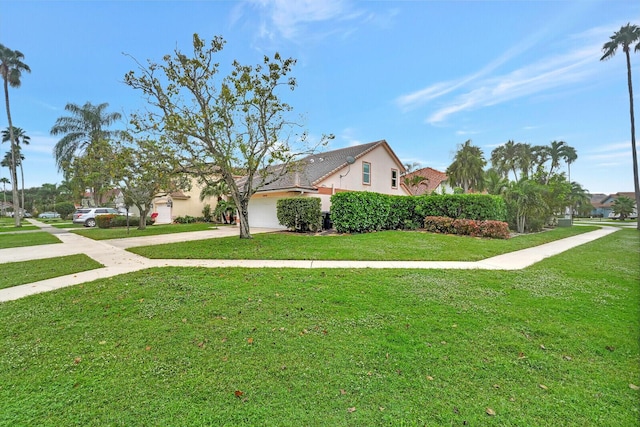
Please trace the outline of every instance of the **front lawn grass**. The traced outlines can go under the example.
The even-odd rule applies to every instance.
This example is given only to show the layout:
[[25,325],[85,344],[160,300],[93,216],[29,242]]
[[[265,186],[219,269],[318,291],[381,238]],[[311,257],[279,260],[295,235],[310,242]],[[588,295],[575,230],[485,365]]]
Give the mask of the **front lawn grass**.
[[103,267],[103,265],[83,254],[73,255],[55,258],[0,264],[0,289],[62,276]]
[[167,258],[182,259],[275,259],[298,260],[367,260],[372,261],[393,260],[476,261],[504,253],[522,249],[597,229],[599,227],[570,227],[555,229],[540,233],[519,236],[508,240],[471,238],[471,237],[418,232],[388,231],[348,235],[318,235],[287,233],[270,233],[253,235],[253,239],[242,239],[231,237],[131,248],[131,252],[150,258],[159,259]]
[[116,239],[118,238],[137,237],[176,233],[208,230],[218,228],[219,224],[207,223],[173,224],[147,226],[145,230],[137,230],[137,222],[131,225],[128,233],[126,227],[111,228],[107,229],[96,228],[84,228],[81,230],[74,230],[71,232],[96,240]]
[[13,232],[28,231],[32,230],[36,230],[39,228],[36,226],[23,223],[20,227],[16,227],[12,224],[6,224],[0,225],[0,233]]
[[47,232],[31,232],[27,233],[20,233],[0,234],[0,249],[4,249],[9,248],[41,245],[57,243],[61,243],[59,239],[53,235]]
[[520,271],[218,269],[172,268],[152,269],[0,304],[0,425],[119,425],[348,426],[405,425],[632,426],[638,423],[638,386],[640,372],[639,313],[640,238],[636,231],[623,230]]

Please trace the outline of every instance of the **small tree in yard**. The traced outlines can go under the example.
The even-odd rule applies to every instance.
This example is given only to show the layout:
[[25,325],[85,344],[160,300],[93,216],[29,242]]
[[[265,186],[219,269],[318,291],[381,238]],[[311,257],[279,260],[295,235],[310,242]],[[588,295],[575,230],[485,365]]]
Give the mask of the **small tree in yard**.
[[[282,86],[294,90],[297,81],[290,75],[296,61],[290,58],[284,59],[277,53],[271,58],[265,56],[262,64],[247,66],[233,61],[231,74],[218,81],[219,67],[213,56],[224,48],[225,41],[220,37],[215,37],[207,47],[198,34],[193,35],[193,56],[188,56],[176,49],[172,55],[165,55],[161,64],[150,62],[145,66],[139,64],[138,73],[131,71],[125,77],[125,82],[133,88],[141,91],[152,107],[146,113],[132,116],[132,123],[139,132],[161,132],[160,138],[171,143],[183,157],[185,166],[202,176],[210,174],[212,164],[218,168],[221,178],[229,188],[229,193],[240,213],[240,238],[251,238],[248,220],[248,206],[251,196],[260,188],[280,178],[294,168],[296,157],[312,152],[302,147],[305,137],[304,133],[297,137],[292,131],[299,126],[286,117],[293,109],[281,100],[277,92]],[[243,180],[236,180],[238,172],[244,176]],[[294,146],[300,146],[299,153]]]
[[125,200],[138,208],[140,215],[138,229],[143,231],[146,227],[146,219],[151,208],[153,199],[157,196],[165,195],[180,188],[186,187],[186,183],[178,172],[177,156],[168,147],[160,145],[155,141],[147,139],[129,140],[129,144],[120,143],[114,147],[114,159],[109,163],[111,172],[124,194]]
[[613,202],[612,209],[613,213],[619,216],[620,220],[624,220],[632,214],[634,210],[635,202],[634,200],[628,197],[624,196],[620,196]]

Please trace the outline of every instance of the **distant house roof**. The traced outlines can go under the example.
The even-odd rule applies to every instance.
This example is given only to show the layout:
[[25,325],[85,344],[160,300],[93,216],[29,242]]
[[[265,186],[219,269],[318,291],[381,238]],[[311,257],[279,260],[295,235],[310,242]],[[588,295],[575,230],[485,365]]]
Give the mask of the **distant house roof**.
[[407,174],[403,177],[410,181],[415,176],[419,176],[426,179],[416,187],[410,189],[414,195],[419,195],[427,193],[430,193],[438,188],[442,183],[447,181],[448,177],[446,173],[437,170],[430,167],[426,167]]
[[[635,192],[618,192],[618,193],[606,195],[601,193],[591,195],[591,203],[594,208],[610,208],[613,204],[616,199],[622,196],[627,197],[635,201]],[[604,196],[600,198],[597,196]]]
[[[298,161],[292,166],[292,170],[274,181],[260,188],[259,192],[269,191],[304,190],[317,190],[316,185],[320,182],[348,165],[347,158],[358,159],[380,146],[383,146],[399,165],[403,165],[384,139],[379,141],[334,150],[310,155],[303,158]],[[275,175],[282,167],[282,165],[278,165],[271,167]],[[240,185],[246,177],[245,177],[238,181]]]

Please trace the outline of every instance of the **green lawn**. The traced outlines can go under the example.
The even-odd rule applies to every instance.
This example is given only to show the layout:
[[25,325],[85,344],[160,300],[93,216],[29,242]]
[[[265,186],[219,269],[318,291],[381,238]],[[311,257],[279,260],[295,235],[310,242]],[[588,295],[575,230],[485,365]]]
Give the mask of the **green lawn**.
[[546,232],[520,236],[506,240],[476,238],[418,232],[389,231],[349,235],[329,235],[325,236],[290,233],[277,233],[259,234],[248,240],[241,240],[237,237],[231,237],[170,244],[131,248],[130,251],[149,258],[224,259],[285,259],[308,260],[427,260],[476,261],[500,254],[542,244],[551,241],[597,229],[599,227],[558,228]]
[[60,426],[145,425],[181,426],[194,425],[275,425],[344,426],[402,425],[637,426],[640,373],[639,317],[640,235],[633,230],[623,230],[549,259],[523,271],[216,269],[174,268],[152,269],[0,304],[0,425]]
[[37,227],[28,223],[23,222],[21,226],[22,227],[15,227],[13,223],[9,224],[1,224],[0,227],[0,233],[11,232],[16,232],[33,230],[37,230],[39,228]]
[[44,232],[31,232],[27,233],[20,233],[0,234],[0,249],[40,245],[56,243],[61,243],[59,239],[50,233]]
[[29,261],[0,264],[0,289],[62,276],[103,267],[101,264],[83,254]]
[[108,229],[92,228],[86,228],[84,227],[80,230],[73,230],[74,233],[96,240],[101,240],[121,238],[132,237],[137,237],[176,233],[207,230],[218,228],[219,224],[205,223],[179,224],[171,224],[147,226],[145,230],[137,230],[137,224],[132,224],[128,233],[126,228],[112,228]]

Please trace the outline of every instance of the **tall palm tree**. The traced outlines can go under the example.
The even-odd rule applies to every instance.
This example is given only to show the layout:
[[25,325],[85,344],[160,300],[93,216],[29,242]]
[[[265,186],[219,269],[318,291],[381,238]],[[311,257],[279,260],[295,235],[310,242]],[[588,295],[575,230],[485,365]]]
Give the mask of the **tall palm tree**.
[[471,188],[477,191],[481,191],[484,187],[484,166],[487,164],[482,151],[479,147],[471,145],[471,140],[467,140],[464,144],[460,145],[458,150],[455,155],[452,163],[447,169],[446,173],[449,178],[449,182],[457,186],[461,186],[466,194]]
[[548,176],[549,178],[553,173],[554,169],[559,168],[561,159],[562,159],[564,147],[566,146],[566,142],[562,141],[557,141],[553,140],[548,147],[548,155],[550,162],[550,166]]
[[[623,26],[611,36],[609,41],[604,44],[602,49],[604,53],[600,59],[601,61],[609,59],[613,57],[617,51],[618,47],[622,47],[623,52],[625,53],[627,69],[627,79],[629,95],[630,109],[631,135],[632,153],[636,207],[640,210],[640,183],[638,175],[638,165],[635,136],[634,108],[630,56],[630,48],[635,42],[634,52],[640,51],[640,27],[629,23]],[[640,219],[637,224],[637,229],[640,230]]]
[[[10,110],[9,94],[8,90],[9,86],[16,88],[20,87],[22,73],[31,71],[28,65],[23,62],[24,56],[20,51],[12,50],[0,43],[0,74],[3,80],[7,117],[10,133],[12,160],[12,191],[14,207],[19,205],[17,186],[16,164],[14,154],[15,152],[13,132],[13,127]],[[15,224],[16,228],[21,226],[20,215],[14,215]]]
[[3,185],[3,203],[4,201],[2,208],[1,213],[3,217],[5,216],[6,202],[6,184],[10,183],[9,179],[5,178],[7,177],[3,177],[1,178],[0,179],[0,183],[4,184]]
[[508,142],[494,149],[491,154],[491,161],[492,167],[506,178],[508,178],[508,173],[513,170],[514,176],[514,180],[518,180],[516,171],[517,145],[513,140],[509,140]]
[[[18,127],[13,127],[13,134],[14,142],[13,146],[16,150],[14,156],[16,160],[16,167],[20,165],[21,175],[21,205],[23,209],[25,205],[24,194],[24,177],[23,162],[25,159],[24,155],[21,152],[21,145],[29,145],[30,141],[30,137],[25,133],[23,129]],[[8,128],[2,131],[2,143],[9,141],[11,134],[10,130]]]
[[108,140],[118,132],[105,129],[121,118],[121,114],[116,112],[110,113],[106,111],[108,103],[94,105],[88,102],[81,106],[69,102],[64,108],[72,115],[63,117],[59,117],[49,133],[55,136],[63,135],[61,139],[57,142],[54,148],[54,155],[59,171],[66,165],[70,164],[73,158],[84,151],[89,145]]

